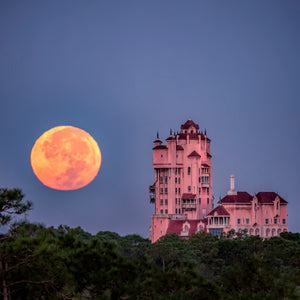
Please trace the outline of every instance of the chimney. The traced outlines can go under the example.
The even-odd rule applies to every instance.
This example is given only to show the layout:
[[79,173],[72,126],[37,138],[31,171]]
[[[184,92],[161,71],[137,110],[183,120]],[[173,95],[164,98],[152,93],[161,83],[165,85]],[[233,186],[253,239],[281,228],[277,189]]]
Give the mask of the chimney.
[[237,191],[235,189],[235,184],[234,175],[230,175],[230,190],[226,193],[229,195],[237,195]]

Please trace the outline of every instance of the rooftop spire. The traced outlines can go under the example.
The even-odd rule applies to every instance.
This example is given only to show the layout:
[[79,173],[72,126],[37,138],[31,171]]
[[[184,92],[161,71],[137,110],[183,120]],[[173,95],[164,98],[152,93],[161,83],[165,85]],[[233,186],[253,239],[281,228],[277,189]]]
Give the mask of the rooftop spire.
[[237,195],[237,191],[235,189],[235,182],[234,175],[230,175],[230,190],[226,193],[229,195]]

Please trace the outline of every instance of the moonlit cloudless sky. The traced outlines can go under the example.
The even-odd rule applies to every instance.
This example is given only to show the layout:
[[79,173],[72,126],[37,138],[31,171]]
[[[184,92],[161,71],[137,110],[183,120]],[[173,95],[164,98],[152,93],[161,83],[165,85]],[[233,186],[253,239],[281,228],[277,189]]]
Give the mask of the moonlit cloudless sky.
[[[236,189],[254,194],[260,191],[275,191],[288,201],[288,223],[291,231],[300,232],[299,212],[300,208],[300,60],[300,1],[179,1],[175,0],[157,1],[0,1],[0,187],[20,188],[35,205],[28,217],[31,222],[41,222],[48,226],[67,225],[73,227],[79,226],[93,234],[101,230],[115,231],[122,235],[134,233],[147,237],[154,206],[149,203],[148,188],[154,181],[152,162],[152,146],[158,130],[163,141],[168,137],[170,128],[177,131],[189,117],[199,124],[201,130],[207,129],[208,137],[212,139],[211,149],[213,168],[213,191],[216,203],[229,190],[229,174],[235,174]],[[99,174],[92,183],[81,189],[73,191],[57,191],[42,185],[33,173],[30,163],[30,152],[37,138],[44,132],[58,125],[72,125],[88,131],[99,144],[103,160]]]

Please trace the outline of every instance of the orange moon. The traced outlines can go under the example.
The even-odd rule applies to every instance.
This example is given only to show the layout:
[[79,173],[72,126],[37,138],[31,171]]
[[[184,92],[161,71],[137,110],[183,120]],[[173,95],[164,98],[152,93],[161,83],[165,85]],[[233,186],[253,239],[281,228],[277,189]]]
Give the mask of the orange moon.
[[83,130],[72,126],[58,126],[47,131],[38,138],[33,147],[31,153],[31,164],[34,173],[43,184],[53,189],[62,190],[75,190],[83,187],[90,183],[96,176],[100,168],[102,158],[99,146],[92,136]]

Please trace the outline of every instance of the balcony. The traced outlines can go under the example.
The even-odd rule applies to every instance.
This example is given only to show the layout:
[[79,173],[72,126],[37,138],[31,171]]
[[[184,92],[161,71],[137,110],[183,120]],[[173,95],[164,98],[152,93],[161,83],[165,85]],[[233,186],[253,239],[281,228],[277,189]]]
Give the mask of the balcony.
[[203,182],[202,181],[201,186],[205,188],[209,188],[209,183],[208,182],[206,183],[207,182]]
[[150,195],[149,198],[150,198],[150,202],[151,204],[155,203],[155,196],[154,195]]
[[196,210],[196,203],[182,203],[182,209],[189,210]]

